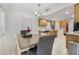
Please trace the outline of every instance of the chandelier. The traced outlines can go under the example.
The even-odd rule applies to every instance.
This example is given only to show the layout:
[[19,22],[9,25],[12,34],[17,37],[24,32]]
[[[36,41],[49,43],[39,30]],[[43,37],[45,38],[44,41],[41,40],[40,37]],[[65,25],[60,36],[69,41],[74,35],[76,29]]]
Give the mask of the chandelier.
[[38,4],[37,7],[38,7],[38,11],[35,11],[35,16],[39,17],[40,18],[45,16],[45,12],[49,11],[51,9],[48,8],[44,10],[46,11],[41,11],[42,4]]

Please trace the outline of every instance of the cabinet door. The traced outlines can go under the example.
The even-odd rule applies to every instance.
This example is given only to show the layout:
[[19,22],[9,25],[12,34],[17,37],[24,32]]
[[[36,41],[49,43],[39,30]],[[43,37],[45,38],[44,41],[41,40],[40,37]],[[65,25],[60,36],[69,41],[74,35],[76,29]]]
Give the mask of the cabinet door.
[[79,3],[75,5],[74,8],[75,18],[75,22],[79,22]]

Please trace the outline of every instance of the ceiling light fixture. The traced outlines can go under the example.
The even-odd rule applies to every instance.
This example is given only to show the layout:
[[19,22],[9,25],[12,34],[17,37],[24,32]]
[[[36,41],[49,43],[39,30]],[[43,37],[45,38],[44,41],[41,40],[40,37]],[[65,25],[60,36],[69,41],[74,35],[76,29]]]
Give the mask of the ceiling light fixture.
[[38,7],[38,11],[35,11],[35,16],[39,17],[40,18],[44,16],[45,16],[45,12],[49,11],[51,9],[48,8],[44,10],[46,11],[41,11],[41,9],[42,5],[40,4],[38,4],[37,7]]

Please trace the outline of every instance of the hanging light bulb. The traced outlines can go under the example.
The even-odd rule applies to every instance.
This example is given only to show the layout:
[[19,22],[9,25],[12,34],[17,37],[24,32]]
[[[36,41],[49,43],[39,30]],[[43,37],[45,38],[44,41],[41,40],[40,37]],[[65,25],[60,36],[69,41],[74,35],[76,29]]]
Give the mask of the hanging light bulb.
[[37,15],[38,14],[35,10],[35,15]]

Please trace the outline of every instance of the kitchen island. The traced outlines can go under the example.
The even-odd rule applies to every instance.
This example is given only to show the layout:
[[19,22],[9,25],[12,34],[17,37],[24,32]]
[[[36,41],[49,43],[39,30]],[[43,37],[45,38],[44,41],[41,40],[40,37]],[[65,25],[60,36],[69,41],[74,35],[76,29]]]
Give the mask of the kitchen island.
[[68,42],[70,41],[74,42],[79,43],[79,32],[72,32],[70,33],[66,33],[66,46],[68,49]]

